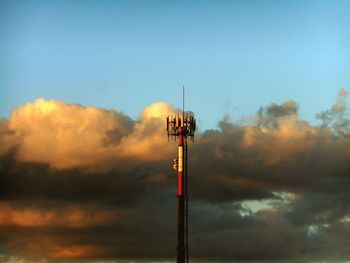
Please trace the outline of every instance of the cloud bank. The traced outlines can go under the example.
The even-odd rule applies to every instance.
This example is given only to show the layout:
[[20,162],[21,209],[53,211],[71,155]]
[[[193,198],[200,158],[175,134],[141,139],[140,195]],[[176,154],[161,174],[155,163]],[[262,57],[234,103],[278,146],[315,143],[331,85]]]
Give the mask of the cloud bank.
[[[15,110],[10,118],[0,121],[0,254],[6,263],[16,258],[35,261],[58,262],[73,260],[161,260],[174,259],[176,239],[176,175],[171,167],[171,161],[176,155],[176,144],[167,142],[164,117],[177,111],[172,105],[159,102],[146,107],[136,121],[121,112],[65,103],[61,101],[39,99]],[[317,114],[320,124],[311,124],[298,118],[298,105],[293,101],[261,107],[257,112],[255,123],[240,125],[222,119],[218,124],[218,129],[208,130],[198,133],[195,143],[190,145],[189,159],[190,207],[190,231],[191,257],[201,261],[273,261],[308,262],[325,260],[340,261],[349,258],[348,241],[350,237],[349,176],[350,142],[346,100],[348,92],[341,90],[333,107]]]

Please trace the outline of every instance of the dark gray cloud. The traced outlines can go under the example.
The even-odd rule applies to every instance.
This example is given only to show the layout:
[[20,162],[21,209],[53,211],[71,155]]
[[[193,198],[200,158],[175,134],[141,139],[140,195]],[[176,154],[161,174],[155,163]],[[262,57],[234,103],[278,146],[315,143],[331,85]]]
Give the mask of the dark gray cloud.
[[277,122],[280,118],[287,117],[294,115],[296,115],[298,111],[298,108],[296,102],[292,101],[287,101],[280,105],[273,103],[270,106],[266,107],[260,107],[260,108],[257,113],[256,117],[257,125],[260,126],[270,126],[275,127],[277,126]]

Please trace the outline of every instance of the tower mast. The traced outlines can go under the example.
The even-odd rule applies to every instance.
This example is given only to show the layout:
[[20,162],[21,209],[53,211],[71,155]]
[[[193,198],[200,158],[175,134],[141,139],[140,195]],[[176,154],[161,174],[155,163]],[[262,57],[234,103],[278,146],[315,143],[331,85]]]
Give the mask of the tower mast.
[[178,171],[177,184],[177,234],[177,263],[185,263],[189,261],[188,230],[188,191],[187,168],[187,151],[188,153],[187,137],[190,137],[193,142],[196,123],[193,113],[185,113],[184,109],[185,97],[184,86],[183,89],[183,103],[182,116],[178,114],[174,116],[172,115],[167,117],[167,131],[168,137],[176,141],[178,138],[178,158],[174,160],[174,169]]

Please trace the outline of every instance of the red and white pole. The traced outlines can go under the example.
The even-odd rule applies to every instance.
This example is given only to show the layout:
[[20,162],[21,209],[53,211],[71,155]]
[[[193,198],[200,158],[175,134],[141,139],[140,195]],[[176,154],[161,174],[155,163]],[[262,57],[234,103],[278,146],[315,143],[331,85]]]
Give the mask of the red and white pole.
[[184,165],[183,158],[183,140],[182,127],[179,127],[179,131],[180,135],[179,136],[178,155],[178,196],[182,196],[183,194],[183,163]]
[[[185,263],[185,246],[184,237],[185,227],[184,212],[185,208],[184,185],[184,153],[183,126],[184,125],[180,124],[179,130],[179,134],[178,157],[178,221],[178,228],[177,243],[178,241],[177,250],[178,250],[177,257],[177,263]],[[179,121],[182,122],[183,120]]]
[[188,238],[188,191],[187,158],[188,154],[187,137],[194,138],[194,134],[196,127],[196,123],[193,114],[184,114],[184,90],[183,88],[183,105],[182,118],[180,115],[167,117],[167,132],[168,138],[178,138],[178,158],[174,160],[173,168],[178,171],[178,175],[177,182],[178,180],[177,199],[178,206],[177,213],[177,263],[185,263],[189,261]]

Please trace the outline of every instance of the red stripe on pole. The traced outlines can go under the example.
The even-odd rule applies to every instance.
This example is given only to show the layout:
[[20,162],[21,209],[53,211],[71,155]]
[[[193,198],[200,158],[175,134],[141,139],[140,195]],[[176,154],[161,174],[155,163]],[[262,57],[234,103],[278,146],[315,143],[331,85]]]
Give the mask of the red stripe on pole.
[[178,172],[178,196],[182,196],[183,194],[183,174],[182,172]]

